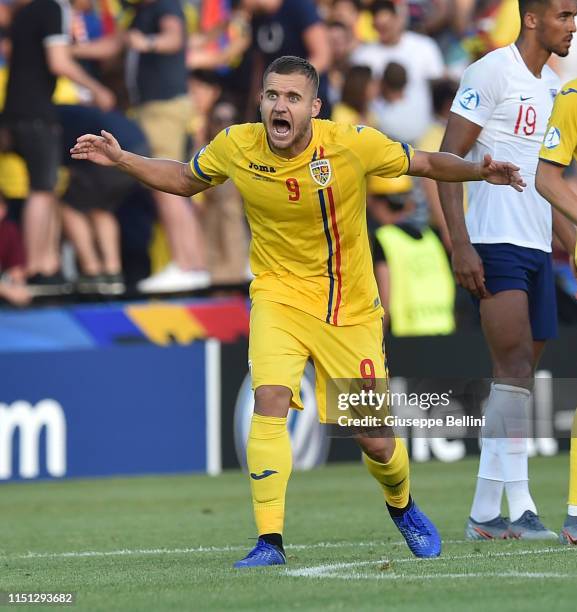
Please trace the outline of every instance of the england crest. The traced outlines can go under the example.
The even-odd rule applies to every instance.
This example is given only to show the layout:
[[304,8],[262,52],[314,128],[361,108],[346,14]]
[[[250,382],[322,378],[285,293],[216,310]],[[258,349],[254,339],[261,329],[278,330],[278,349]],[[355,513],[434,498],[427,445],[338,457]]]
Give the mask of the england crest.
[[309,165],[309,167],[313,180],[322,187],[324,187],[328,185],[331,179],[332,173],[330,162],[328,159],[323,158],[312,162]]

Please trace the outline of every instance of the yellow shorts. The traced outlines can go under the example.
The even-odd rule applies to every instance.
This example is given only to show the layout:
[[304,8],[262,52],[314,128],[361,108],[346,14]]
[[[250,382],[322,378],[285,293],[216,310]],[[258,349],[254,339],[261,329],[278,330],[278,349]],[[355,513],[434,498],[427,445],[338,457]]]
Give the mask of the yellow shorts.
[[365,323],[348,326],[336,327],[291,306],[263,300],[252,303],[250,318],[249,359],[253,390],[263,385],[280,385],[292,389],[291,408],[303,409],[300,393],[301,380],[307,362],[310,358],[315,366],[316,380],[316,396],[320,422],[326,422],[326,397],[327,383],[332,379],[357,379],[366,378],[385,379],[387,375],[383,343],[383,326],[380,317]]

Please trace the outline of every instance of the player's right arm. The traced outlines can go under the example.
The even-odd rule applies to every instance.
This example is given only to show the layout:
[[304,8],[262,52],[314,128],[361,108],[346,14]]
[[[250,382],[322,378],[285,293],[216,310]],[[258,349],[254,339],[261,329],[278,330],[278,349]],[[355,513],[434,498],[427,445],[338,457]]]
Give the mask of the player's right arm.
[[[451,258],[453,271],[457,283],[479,298],[487,297],[487,293],[484,282],[484,271],[482,262],[477,252],[473,247],[466,227],[463,200],[463,187],[462,183],[444,182],[438,182],[439,197],[451,241]],[[463,157],[470,151],[482,128],[476,124],[451,112],[440,151],[454,154]]]
[[70,151],[73,159],[90,161],[103,166],[114,166],[138,180],[145,185],[153,189],[182,196],[189,197],[225,181],[228,177],[227,166],[228,166],[227,129],[216,136],[214,140],[196,154],[189,164],[173,160],[149,158],[122,150],[118,142],[112,134],[102,130],[101,135],[87,134],[78,138],[76,144]]
[[[463,157],[467,155],[492,114],[497,102],[498,92],[498,78],[484,62],[477,62],[466,70],[453,104],[440,151],[454,154]],[[439,196],[452,243],[452,265],[457,283],[479,298],[488,296],[484,281],[484,269],[481,259],[471,243],[466,226],[463,202],[463,185],[456,183],[438,182]]]
[[149,158],[122,150],[115,137],[102,129],[101,135],[86,134],[78,138],[76,144],[71,150],[71,158],[78,160],[87,160],[102,166],[114,166],[138,180],[145,185],[156,190],[183,196],[191,196],[208,188],[210,184],[200,180],[193,175],[190,165],[173,160]]

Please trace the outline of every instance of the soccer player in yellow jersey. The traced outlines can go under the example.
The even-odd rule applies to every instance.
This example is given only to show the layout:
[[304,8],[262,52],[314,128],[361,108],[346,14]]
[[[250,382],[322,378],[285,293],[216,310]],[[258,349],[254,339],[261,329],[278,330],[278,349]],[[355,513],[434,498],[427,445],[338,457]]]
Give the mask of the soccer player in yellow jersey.
[[[577,225],[577,195],[563,178],[563,172],[573,159],[577,159],[577,78],[566,84],[557,95],[544,140],[540,152],[540,158],[536,175],[536,188],[545,199]],[[561,543],[577,545],[577,413],[576,410],[572,432],[571,442],[568,511],[560,536]],[[577,267],[577,248],[574,261]]]
[[[373,273],[365,215],[366,175],[398,176],[406,173],[446,181],[484,180],[521,190],[524,185],[516,166],[486,158],[476,165],[451,154],[418,152],[368,127],[344,125],[316,119],[322,102],[317,98],[318,76],[314,68],[302,58],[284,56],[271,63],[264,74],[261,98],[262,123],[235,125],[223,130],[186,165],[176,161],[149,159],[122,151],[111,133],[80,136],[71,157],[119,167],[152,188],[189,196],[231,178],[242,194],[252,234],[251,266],[256,278],[252,281],[249,355],[255,399],[255,408],[248,442],[247,455],[255,518],[259,537],[256,547],[234,567],[248,567],[286,563],[282,539],[286,488],[291,470],[291,447],[286,423],[289,408],[303,408],[299,394],[301,376],[309,357],[315,364],[319,419],[326,420],[326,384],[334,378],[386,378],[381,319],[383,314]],[[415,556],[432,557],[440,555],[441,541],[436,528],[410,498],[408,454],[401,441],[392,437],[356,436],[369,471],[381,485],[389,512]]]

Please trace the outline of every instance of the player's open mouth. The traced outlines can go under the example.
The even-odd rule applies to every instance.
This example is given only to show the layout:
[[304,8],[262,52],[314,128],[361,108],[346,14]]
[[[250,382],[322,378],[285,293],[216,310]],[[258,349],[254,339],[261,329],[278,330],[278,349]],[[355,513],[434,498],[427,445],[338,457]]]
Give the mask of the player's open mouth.
[[275,135],[281,137],[287,136],[290,133],[291,127],[290,123],[284,119],[273,119],[272,124],[272,128]]

